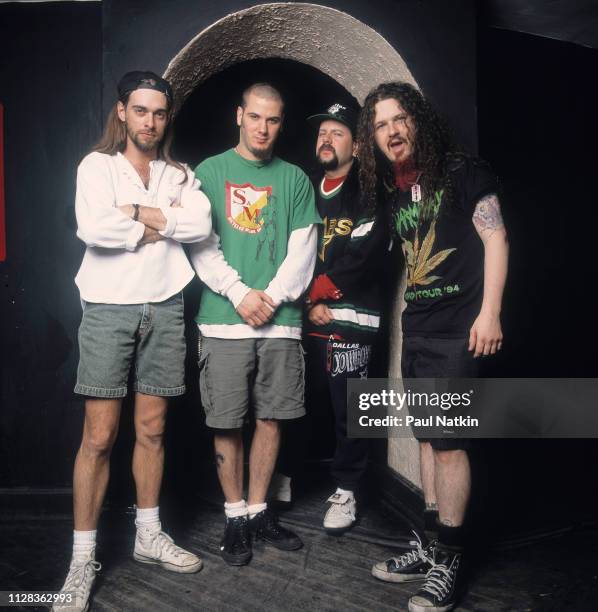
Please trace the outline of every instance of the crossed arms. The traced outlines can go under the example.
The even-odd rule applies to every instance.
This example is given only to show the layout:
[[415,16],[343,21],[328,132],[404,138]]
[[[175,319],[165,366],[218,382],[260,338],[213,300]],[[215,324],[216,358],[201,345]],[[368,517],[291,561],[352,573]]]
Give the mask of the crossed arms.
[[180,201],[174,203],[170,207],[160,208],[149,206],[139,206],[139,216],[137,221],[132,221],[136,210],[131,203],[116,207],[117,195],[115,188],[115,179],[105,159],[100,154],[96,156],[92,154],[83,160],[79,167],[77,176],[76,213],[78,226],[77,235],[87,246],[118,249],[135,250],[138,246],[166,238],[183,243],[195,242],[206,238],[211,230],[211,211],[208,199],[199,189],[199,184],[191,172],[187,169],[188,179],[181,189]]

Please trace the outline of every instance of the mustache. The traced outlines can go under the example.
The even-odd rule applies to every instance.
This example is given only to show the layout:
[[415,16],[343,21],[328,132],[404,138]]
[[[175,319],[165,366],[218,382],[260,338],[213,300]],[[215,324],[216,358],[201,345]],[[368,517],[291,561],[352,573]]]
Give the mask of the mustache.
[[334,153],[336,153],[335,148],[330,145],[324,144],[320,146],[318,150],[318,154],[319,154],[324,150],[328,150]]

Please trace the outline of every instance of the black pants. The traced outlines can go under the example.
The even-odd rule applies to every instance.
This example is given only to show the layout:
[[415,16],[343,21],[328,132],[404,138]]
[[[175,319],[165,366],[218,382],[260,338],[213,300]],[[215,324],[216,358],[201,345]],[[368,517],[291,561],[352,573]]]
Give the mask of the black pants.
[[293,477],[297,475],[301,468],[305,459],[305,448],[313,448],[314,432],[317,423],[325,422],[327,414],[332,410],[336,443],[331,472],[338,486],[348,490],[355,490],[366,469],[369,449],[369,439],[347,438],[347,379],[352,378],[366,378],[372,349],[372,345],[346,341],[337,341],[311,336],[307,336],[303,343],[306,353],[306,402],[307,418],[302,422],[289,422],[284,429],[277,469],[281,473]]

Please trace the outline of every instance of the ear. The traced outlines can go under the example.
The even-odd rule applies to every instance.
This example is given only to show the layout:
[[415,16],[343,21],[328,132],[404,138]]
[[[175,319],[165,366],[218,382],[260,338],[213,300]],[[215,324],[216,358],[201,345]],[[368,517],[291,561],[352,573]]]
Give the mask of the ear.
[[357,141],[354,140],[353,142],[352,151],[352,156],[356,158],[358,157],[359,149]]
[[237,126],[240,127],[241,127],[242,120],[243,114],[243,107],[239,106],[238,105],[237,112]]
[[118,101],[117,104],[117,111],[119,119],[123,122],[125,121],[125,108],[124,104],[120,101]]

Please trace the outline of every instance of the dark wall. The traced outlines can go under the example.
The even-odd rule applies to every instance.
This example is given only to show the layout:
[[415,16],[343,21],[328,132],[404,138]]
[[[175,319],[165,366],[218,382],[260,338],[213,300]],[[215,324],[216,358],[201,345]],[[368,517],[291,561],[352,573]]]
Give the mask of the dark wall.
[[98,136],[101,128],[101,6],[95,3],[67,2],[42,5],[0,4],[0,98],[5,110],[5,178],[7,241],[7,259],[0,266],[0,368],[0,486],[13,485],[53,486],[70,484],[75,449],[79,442],[82,412],[72,392],[77,362],[76,332],[80,316],[78,292],[73,281],[84,250],[75,236],[74,199],[76,166]]
[[593,77],[598,69],[598,50],[525,34],[488,29],[480,37],[479,111],[480,149],[502,178],[504,193],[504,211],[509,225],[512,262],[503,319],[508,335],[501,367],[506,376],[566,377],[595,376],[596,370],[593,348],[598,335],[593,321],[595,310],[591,272],[595,245],[595,229],[598,216],[593,196],[596,152],[595,137],[598,124],[595,118],[598,101]]
[[[488,370],[490,375],[510,377],[596,377],[596,312],[593,273],[598,215],[595,203],[595,139],[597,122],[594,118],[598,102],[593,76],[598,73],[598,50],[524,34],[481,27],[479,31],[479,129],[481,154],[492,163],[502,180],[503,210],[510,237],[511,261],[503,311],[504,349]],[[493,440],[484,442],[485,464],[479,478],[492,518],[485,523],[497,531],[537,529],[596,519],[595,502],[598,497],[598,479],[587,477],[587,470],[598,462],[598,440]]]

